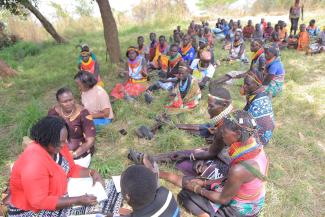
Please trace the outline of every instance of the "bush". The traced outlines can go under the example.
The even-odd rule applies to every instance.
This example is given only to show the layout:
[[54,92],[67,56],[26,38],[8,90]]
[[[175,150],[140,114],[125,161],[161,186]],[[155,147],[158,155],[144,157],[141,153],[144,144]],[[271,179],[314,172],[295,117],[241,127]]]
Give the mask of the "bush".
[[40,54],[41,50],[44,45],[39,44],[31,42],[21,41],[19,41],[19,42],[12,46],[4,49],[2,51],[0,54],[0,58],[4,59],[7,63],[8,60],[22,61],[25,57],[30,56],[35,56]]

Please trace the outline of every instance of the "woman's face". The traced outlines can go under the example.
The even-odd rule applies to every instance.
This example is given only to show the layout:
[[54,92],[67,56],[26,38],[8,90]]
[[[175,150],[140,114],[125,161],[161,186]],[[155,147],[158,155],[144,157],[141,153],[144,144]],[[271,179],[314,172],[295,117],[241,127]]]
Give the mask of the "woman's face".
[[185,69],[181,67],[180,69],[179,67],[178,77],[177,75],[178,79],[179,79],[183,81],[187,79],[188,75],[188,70]]
[[150,34],[150,41],[156,40],[156,35],[154,34]]
[[72,112],[73,108],[74,110],[75,103],[74,98],[71,92],[66,92],[64,93],[59,96],[58,97],[58,102],[61,107],[64,110],[62,111],[68,112]]
[[187,36],[184,36],[183,41],[183,45],[186,46],[191,42],[191,39],[189,35],[185,35]]
[[214,97],[209,96],[208,101],[208,112],[210,116],[210,118],[213,118],[220,114],[224,109],[224,106],[221,104],[217,103],[215,99],[212,98]]
[[234,143],[239,141],[240,135],[239,137],[239,132],[236,132],[231,130],[226,127],[222,128],[222,136],[224,143],[228,146],[229,146]]
[[178,47],[174,46],[170,49],[170,51],[169,52],[171,57],[175,57],[177,55],[178,51]]
[[139,37],[137,41],[137,42],[139,46],[144,44],[144,38],[143,37]]
[[90,55],[86,55],[82,56],[83,63],[84,62],[88,62]]
[[259,46],[258,43],[257,43],[253,41],[252,43],[251,41],[251,44],[250,48],[251,52],[257,52],[259,50]]
[[160,45],[163,46],[165,42],[165,38],[164,37],[160,37],[159,40]]
[[243,87],[245,95],[253,93],[254,91],[258,89],[259,85],[249,76],[246,76],[244,80],[244,84]]
[[268,60],[270,60],[274,57],[276,56],[271,53],[272,52],[266,51],[265,54],[265,58]]
[[137,55],[136,51],[132,50],[131,49],[128,53],[128,56],[130,60],[135,60],[137,56]]
[[241,40],[240,39],[240,33],[238,32],[236,32],[234,36],[234,40],[237,41]]
[[50,155],[54,155],[60,152],[60,151],[67,142],[68,138],[68,132],[66,128],[67,127],[65,127],[61,129],[60,134],[60,144],[56,147],[51,144],[49,144],[47,148],[46,148],[48,152]]

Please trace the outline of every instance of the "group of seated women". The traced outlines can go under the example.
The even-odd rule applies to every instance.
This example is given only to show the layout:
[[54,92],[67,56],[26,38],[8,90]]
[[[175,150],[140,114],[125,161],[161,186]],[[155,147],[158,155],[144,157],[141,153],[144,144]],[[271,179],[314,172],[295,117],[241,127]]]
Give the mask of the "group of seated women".
[[[282,91],[285,73],[277,47],[264,45],[262,40],[256,39],[251,41],[250,49],[253,54],[249,69],[242,72],[231,71],[214,81],[215,70],[213,48],[216,44],[207,23],[203,23],[203,27],[192,22],[185,35],[178,26],[172,38],[173,43],[169,46],[164,36],[160,36],[157,42],[155,33],[150,33],[151,44],[147,47],[144,43],[144,37],[138,37],[138,46],[130,46],[126,53],[127,61],[124,73],[124,81],[115,85],[110,94],[112,101],[123,99],[135,99],[143,94],[148,103],[152,103],[154,92],[160,89],[165,91],[169,101],[165,106],[165,110],[170,114],[194,110],[200,102],[201,98],[207,93],[209,121],[201,124],[176,124],[175,127],[190,134],[206,138],[207,147],[158,154],[152,156],[131,149],[127,157],[138,165],[129,166],[121,175],[121,193],[118,193],[112,180],[105,180],[94,170],[89,168],[94,150],[96,134],[101,127],[111,123],[114,117],[109,95],[104,88],[104,84],[99,74],[99,67],[95,54],[86,46],[82,46],[78,67],[80,71],[73,77],[80,92],[81,103],[77,103],[70,88],[60,88],[56,94],[57,104],[50,108],[47,116],[38,121],[31,129],[30,136],[32,141],[16,161],[12,169],[10,181],[10,203],[8,211],[9,216],[18,217],[32,216],[49,217],[82,215],[100,213],[110,216],[146,217],[144,216],[176,217],[180,216],[180,205],[192,214],[199,217],[220,216],[258,216],[264,206],[266,187],[268,160],[263,147],[269,144],[275,127],[272,99]],[[98,202],[95,196],[87,195],[74,197],[67,194],[68,178],[88,178],[103,185],[108,199]],[[245,108],[235,108],[229,91],[220,84],[230,80],[244,77],[244,82],[238,92],[246,98]],[[240,31],[234,31],[232,43],[230,47],[230,58],[243,60],[245,57],[245,41]],[[159,185],[159,179],[163,179],[181,188],[176,201],[171,191]],[[174,163],[176,167],[183,175],[159,170],[159,163]],[[159,78],[150,84],[148,78],[155,73]],[[123,200],[128,204],[129,208],[121,208]]]

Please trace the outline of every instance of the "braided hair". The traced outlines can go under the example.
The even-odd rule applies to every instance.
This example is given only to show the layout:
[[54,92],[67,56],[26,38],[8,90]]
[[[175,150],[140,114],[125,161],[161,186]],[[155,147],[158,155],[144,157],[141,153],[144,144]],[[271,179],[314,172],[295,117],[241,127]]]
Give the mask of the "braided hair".
[[236,111],[224,118],[223,127],[228,129],[232,131],[239,131],[240,133],[240,142],[242,143],[246,143],[248,139],[252,136],[256,134],[257,129],[257,125],[255,120],[253,116],[249,112],[245,111]]
[[68,132],[68,141],[69,139],[69,128],[66,122],[61,117],[53,116],[48,116],[39,120],[31,129],[30,133],[31,139],[38,143],[39,144],[44,147],[49,147],[47,146],[51,145],[55,147],[59,147],[60,145],[60,133],[63,128],[66,128]]

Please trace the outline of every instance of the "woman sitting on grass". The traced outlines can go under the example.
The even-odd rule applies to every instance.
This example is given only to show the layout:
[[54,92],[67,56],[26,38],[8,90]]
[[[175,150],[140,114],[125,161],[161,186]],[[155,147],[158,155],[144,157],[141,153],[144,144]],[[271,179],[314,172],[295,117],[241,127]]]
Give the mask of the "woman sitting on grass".
[[242,36],[242,32],[236,31],[234,35],[234,40],[231,45],[231,47],[229,53],[229,58],[226,60],[230,61],[234,61],[237,60],[247,62],[247,59],[245,53],[245,45]]
[[[246,216],[258,216],[264,204],[266,191],[265,186],[266,177],[268,166],[268,161],[262,145],[260,145],[254,137],[256,130],[256,124],[254,118],[247,111],[238,111],[224,118],[222,129],[222,138],[226,145],[230,146],[228,151],[231,161],[227,178],[223,178],[214,180],[205,180],[179,175],[172,173],[159,170],[159,177],[182,188],[178,196],[178,200],[181,205],[192,214],[199,217],[203,217]],[[154,170],[153,164],[149,157],[145,155],[143,161],[146,167]]]
[[300,51],[306,51],[308,50],[310,41],[309,34],[306,30],[306,26],[305,24],[301,24],[299,30],[300,28],[300,31],[298,35],[298,43],[297,50]]
[[190,65],[194,59],[195,57],[195,49],[192,47],[191,36],[187,34],[187,35],[184,36],[182,41],[183,43],[179,51],[181,54],[184,62],[185,62]]
[[146,93],[147,94],[151,95],[152,92],[161,89],[167,90],[171,90],[174,86],[176,82],[177,78],[175,77],[177,72],[178,72],[178,68],[179,62],[182,62],[183,60],[181,55],[178,51],[178,45],[173,43],[170,47],[168,56],[163,55],[162,54],[160,64],[161,62],[161,73],[159,73],[160,79],[155,83],[149,87]]
[[110,95],[111,95],[114,101],[120,99],[130,99],[130,97],[137,97],[141,95],[145,91],[147,87],[147,65],[145,59],[139,55],[138,50],[132,46],[127,49],[126,55],[128,59],[127,60],[125,75],[125,82],[116,84],[112,91]]
[[272,136],[275,125],[274,122],[274,117],[271,99],[270,99],[268,95],[265,91],[265,88],[263,87],[261,77],[258,77],[258,74],[253,72],[254,71],[249,71],[246,75],[244,80],[244,84],[242,87],[242,94],[246,95],[246,105],[243,110],[247,111],[252,114],[256,121],[257,125],[257,135],[262,145],[267,145],[270,140]]
[[149,69],[151,70],[158,69],[159,67],[159,61],[158,61],[162,54],[163,55],[167,55],[169,48],[168,44],[164,35],[161,35],[159,38],[159,44],[158,42],[155,48],[155,55],[152,61],[151,63],[150,61]]
[[112,108],[109,97],[106,91],[101,87],[96,84],[97,82],[93,75],[87,72],[79,71],[74,78],[78,86],[81,93],[81,101],[83,106],[88,110],[91,115],[94,124],[96,128],[110,124],[113,120],[114,116]]
[[56,94],[57,104],[48,111],[48,115],[55,116],[59,116],[63,118],[69,126],[69,130],[70,140],[68,144],[67,144],[69,149],[72,153],[75,163],[81,166],[88,168],[91,160],[91,155],[93,154],[95,141],[96,131],[95,127],[92,120],[93,120],[92,116],[89,114],[88,110],[83,107],[75,102],[72,92],[69,88],[60,88]]
[[263,81],[263,85],[267,87],[265,91],[269,94],[274,97],[278,95],[282,90],[284,82],[285,72],[283,65],[279,56],[279,52],[277,48],[272,46],[270,47],[265,49],[266,65],[266,75]]
[[[166,162],[171,163],[171,162],[176,163],[175,167],[185,175],[190,176],[200,176],[203,178],[214,179],[226,176],[229,168],[229,157],[224,148],[225,146],[222,137],[221,131],[223,123],[223,118],[232,112],[233,112],[233,108],[230,94],[227,89],[214,85],[210,88],[208,100],[208,112],[211,119],[209,123],[203,124],[178,124],[175,126],[179,129],[184,130],[192,134],[201,136],[207,139],[207,143],[210,147],[199,148],[192,150],[182,150],[169,153],[160,154],[153,157],[154,160],[160,163]],[[141,156],[141,153],[137,154]]]
[[[82,215],[92,213],[99,209],[103,213],[118,213],[122,199],[120,194],[116,192],[113,181],[104,181],[96,171],[76,165],[73,160],[66,143],[69,139],[68,125],[61,117],[48,116],[38,121],[31,129],[31,139],[34,141],[27,147],[14,164],[10,179],[10,189],[11,199],[8,212],[8,216],[13,217],[63,217],[71,215]],[[67,196],[67,179],[72,178],[92,178],[94,183],[99,182],[104,186],[108,199],[97,204],[96,196],[88,195],[73,197]]]
[[178,82],[175,87],[170,93],[169,95],[171,99],[171,102],[166,106],[165,107],[171,111],[178,111],[180,112],[186,110],[190,110],[194,108],[199,104],[199,100],[201,99],[201,93],[200,88],[196,79],[191,77],[190,70],[187,64],[183,62],[180,62],[179,65],[178,70],[178,74],[177,76],[179,81]]
[[102,82],[99,72],[99,65],[94,54],[90,51],[90,48],[86,45],[85,44],[82,48],[80,55],[81,56],[81,60],[78,66],[78,69],[82,71],[86,71],[94,75],[98,83],[96,83],[102,87],[104,86],[103,80]]
[[211,63],[211,57],[212,59],[211,52],[209,51],[203,50],[200,54],[200,58],[193,61],[190,67],[193,71],[192,70],[192,75],[199,83],[200,88],[202,89],[206,87],[211,79],[212,79],[216,69]]
[[308,53],[311,54],[315,54],[325,52],[325,26],[322,27],[322,32],[320,33],[318,38],[317,39],[316,43],[315,43],[311,45],[310,46]]

